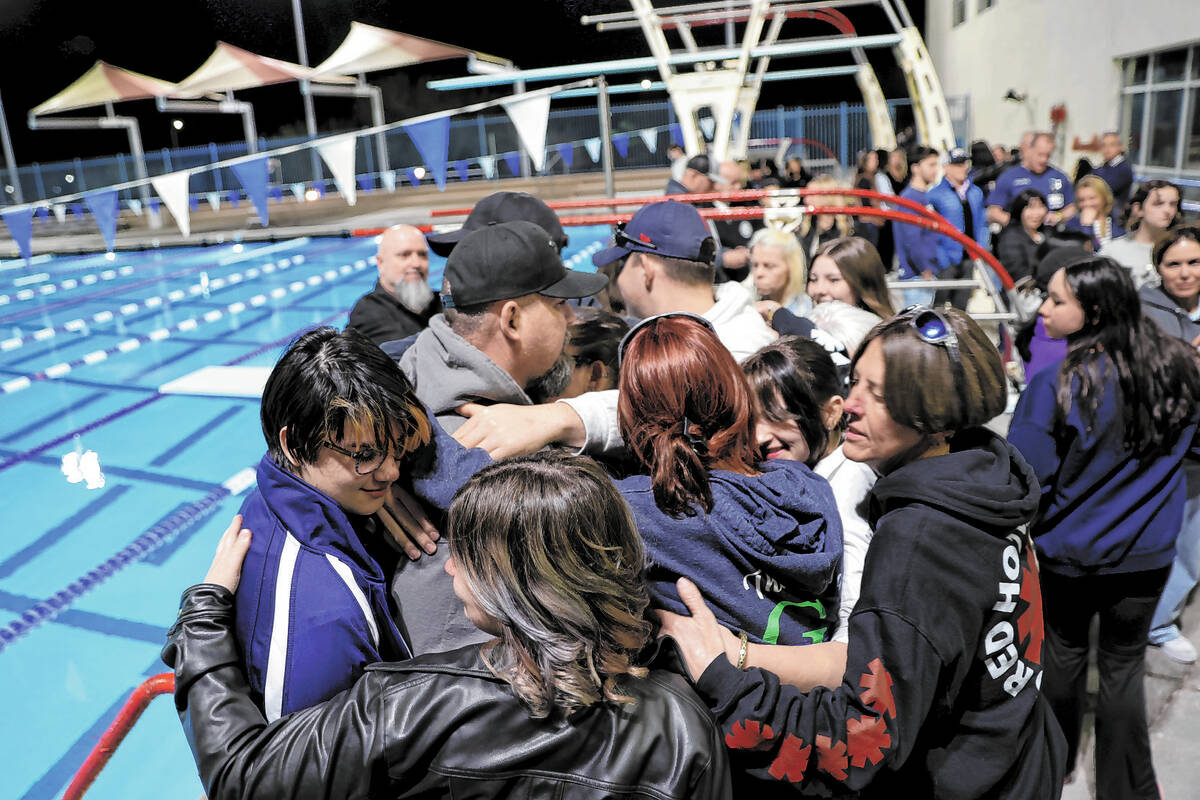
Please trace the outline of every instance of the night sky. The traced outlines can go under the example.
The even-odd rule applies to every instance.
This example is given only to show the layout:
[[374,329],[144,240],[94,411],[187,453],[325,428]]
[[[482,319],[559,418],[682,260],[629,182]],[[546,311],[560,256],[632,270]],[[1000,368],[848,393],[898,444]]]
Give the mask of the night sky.
[[[200,66],[218,40],[275,58],[298,62],[291,0],[1,0],[0,5],[0,89],[18,163],[106,155],[128,149],[122,131],[28,131],[25,113],[81,76],[98,59],[164,80],[179,81]],[[650,55],[640,30],[601,33],[578,22],[582,15],[629,9],[627,0],[492,0],[488,2],[427,2],[423,0],[301,0],[310,65],[319,63],[339,45],[355,20],[513,59],[519,67],[527,68]],[[423,88],[426,80],[467,74],[462,59],[369,74],[369,81],[383,86],[387,121],[498,97],[509,90],[494,88],[474,91],[434,92]],[[296,84],[240,91],[237,96],[254,104],[260,136],[304,135],[303,108]],[[852,77],[765,85],[759,107],[860,100]],[[241,139],[240,117],[191,114],[177,137],[182,146]],[[348,129],[369,124],[368,102],[317,97],[318,126],[322,132]],[[117,113],[139,117],[147,149],[170,146],[170,114],[158,113],[151,100],[117,104]],[[870,53],[888,97],[904,96],[904,83],[889,50]],[[881,11],[865,7],[845,11],[862,35],[890,31]],[[833,34],[833,29],[816,22],[791,20],[784,26],[782,39]],[[805,59],[774,59],[772,69],[851,63],[848,54]],[[723,27],[696,30],[700,44],[723,45]],[[920,25],[923,14],[923,2],[913,2],[910,9]],[[630,82],[640,76],[613,76],[613,82]],[[617,102],[637,101],[637,95],[623,95]],[[647,94],[648,101],[664,99],[660,92]],[[87,109],[65,115],[89,115]]]

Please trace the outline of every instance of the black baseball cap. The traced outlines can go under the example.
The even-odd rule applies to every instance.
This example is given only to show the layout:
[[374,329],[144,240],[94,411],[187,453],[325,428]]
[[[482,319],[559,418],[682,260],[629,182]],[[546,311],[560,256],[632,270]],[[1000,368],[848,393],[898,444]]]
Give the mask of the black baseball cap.
[[558,298],[580,298],[590,296],[606,287],[608,279],[605,275],[569,270],[564,267],[555,241],[542,227],[525,219],[491,224],[470,232],[456,245],[446,262],[442,301],[447,308],[459,308],[535,294]]
[[692,157],[686,163],[686,168],[706,175],[710,178],[717,181],[721,180],[719,174],[715,172],[712,168],[711,162],[708,156],[704,154],[700,154]]
[[559,252],[568,244],[568,238],[554,211],[538,198],[526,193],[502,191],[487,196],[478,201],[461,227],[457,230],[445,233],[431,234],[426,237],[429,246],[437,255],[448,256],[457,244],[470,233],[492,223],[526,220],[537,224],[549,234]]

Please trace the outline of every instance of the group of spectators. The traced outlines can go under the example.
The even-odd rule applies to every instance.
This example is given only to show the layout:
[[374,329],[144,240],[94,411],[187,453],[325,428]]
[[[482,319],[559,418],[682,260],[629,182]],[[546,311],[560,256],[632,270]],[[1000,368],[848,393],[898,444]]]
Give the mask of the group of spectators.
[[[323,327],[297,338],[273,369],[261,399],[265,453],[255,489],[223,537],[206,581],[186,591],[163,657],[176,673],[176,702],[208,796],[720,797],[775,795],[1056,798],[1076,771],[1091,619],[1100,616],[1097,767],[1101,797],[1157,797],[1140,678],[1149,641],[1185,661],[1190,645],[1173,625],[1196,578],[1200,514],[1183,472],[1200,416],[1200,229],[1178,226],[1179,189],[1159,181],[1141,185],[1127,203],[1125,237],[1105,217],[1114,187],[1101,177],[1073,186],[1048,164],[1047,139],[1033,134],[1002,173],[958,150],[865,154],[856,183],[929,205],[982,245],[991,222],[1035,240],[1024,292],[1041,303],[1018,339],[1030,362],[1007,439],[984,426],[1006,411],[1011,377],[989,335],[963,311],[970,292],[940,291],[897,313],[879,226],[838,213],[815,215],[797,230],[720,231],[674,199],[643,206],[593,258],[594,274],[565,269],[560,254],[569,241],[553,211],[532,196],[504,191],[479,201],[459,231],[430,235],[399,225],[380,236],[377,287],[354,307],[346,331]],[[971,277],[972,261],[960,245],[894,226],[891,235],[901,278]],[[669,189],[687,195],[779,177],[732,170],[693,156]],[[428,288],[428,248],[448,256],[440,293]],[[1150,249],[1144,266],[1118,256],[1121,242]]]

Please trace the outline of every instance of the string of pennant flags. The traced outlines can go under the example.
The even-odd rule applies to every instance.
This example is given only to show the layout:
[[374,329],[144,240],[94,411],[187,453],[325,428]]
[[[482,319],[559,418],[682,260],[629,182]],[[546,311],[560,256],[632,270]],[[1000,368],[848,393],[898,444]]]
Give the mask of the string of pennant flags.
[[[69,213],[81,218],[87,207],[109,251],[113,250],[120,205],[118,191],[149,183],[158,197],[149,199],[149,211],[157,212],[160,202],[170,213],[183,236],[190,236],[190,212],[198,208],[201,197],[216,211],[224,201],[236,207],[241,200],[237,190],[192,195],[188,190],[191,174],[228,166],[264,227],[269,225],[269,201],[282,202],[283,187],[269,185],[269,160],[274,157],[311,148],[316,150],[332,175],[337,190],[349,205],[356,204],[358,188],[369,193],[375,186],[370,176],[356,176],[356,138],[401,128],[408,135],[439,190],[445,190],[450,168],[462,182],[468,180],[471,159],[449,160],[450,118],[455,115],[500,105],[513,123],[519,140],[535,171],[544,172],[549,154],[553,152],[571,170],[577,148],[582,147],[594,164],[601,161],[602,142],[599,136],[546,146],[546,136],[551,96],[558,91],[592,84],[587,80],[366,129],[347,134],[340,134],[195,168],[191,168],[74,195],[3,209],[0,213],[23,258],[32,258],[33,217],[48,219],[51,212],[61,224]],[[631,137],[637,137],[651,154],[657,152],[661,132],[667,131],[672,143],[683,143],[682,127],[674,123],[611,134],[611,144],[621,158],[628,158]],[[520,150],[498,154],[481,154],[473,158],[486,180],[498,177],[498,164],[503,162],[512,176],[521,175]],[[385,190],[394,192],[399,174],[415,187],[421,183],[422,173],[415,166],[380,173],[380,182]],[[304,183],[292,183],[287,188],[299,200],[311,189]],[[712,140],[715,124],[711,118],[702,118],[699,123],[706,138]],[[139,199],[126,204],[138,216],[146,210]],[[326,190],[322,181],[311,186],[322,196]]]

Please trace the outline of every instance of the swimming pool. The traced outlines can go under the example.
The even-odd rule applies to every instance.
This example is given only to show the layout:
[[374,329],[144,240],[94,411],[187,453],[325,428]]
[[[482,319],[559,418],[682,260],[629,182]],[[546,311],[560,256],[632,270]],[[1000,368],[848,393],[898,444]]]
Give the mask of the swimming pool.
[[[279,242],[167,249],[133,253],[63,256],[0,264],[0,484],[8,501],[0,514],[7,532],[0,544],[0,695],[6,720],[0,740],[7,761],[0,798],[40,799],[58,797],[135,686],[166,669],[158,657],[182,590],[202,578],[217,539],[253,484],[253,469],[265,448],[258,420],[258,400],[196,374],[215,365],[241,369],[252,377],[270,367],[299,332],[316,325],[344,326],[350,306],[375,283],[374,238],[303,238]],[[170,699],[155,699],[90,790],[88,798],[198,798],[203,792]],[[586,270],[608,227],[570,228],[569,265]],[[439,286],[443,260],[431,255],[431,285]]]

